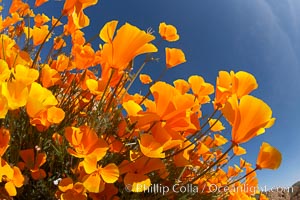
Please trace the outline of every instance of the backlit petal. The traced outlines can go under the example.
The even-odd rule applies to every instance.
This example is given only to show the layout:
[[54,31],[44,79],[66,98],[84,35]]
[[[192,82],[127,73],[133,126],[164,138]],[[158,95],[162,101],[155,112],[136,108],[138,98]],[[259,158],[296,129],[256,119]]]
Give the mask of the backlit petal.
[[186,62],[185,56],[182,50],[181,49],[173,48],[167,48],[165,49],[166,57],[166,64],[167,68],[171,68],[183,63]]

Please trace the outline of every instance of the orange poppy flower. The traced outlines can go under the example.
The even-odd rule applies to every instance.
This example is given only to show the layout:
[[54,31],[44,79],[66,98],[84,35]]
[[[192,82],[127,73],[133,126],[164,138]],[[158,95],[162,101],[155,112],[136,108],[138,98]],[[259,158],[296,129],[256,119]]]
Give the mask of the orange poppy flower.
[[17,11],[26,5],[28,6],[28,4],[23,2],[24,1],[16,0],[12,0],[12,1],[9,11],[10,14],[15,12]]
[[259,200],[269,200],[269,199],[265,194],[261,193],[259,195]]
[[82,183],[78,182],[77,181],[74,185],[73,182],[74,181],[70,178],[65,178],[61,180],[58,185],[59,191],[58,190],[55,194],[56,198],[60,199],[69,200],[75,200],[73,199],[80,200],[86,200],[87,198],[86,191]]
[[236,73],[235,74],[232,70],[231,72],[232,80],[232,92],[237,95],[238,98],[240,98],[243,96],[248,94],[254,90],[258,87],[258,85],[254,76],[248,72],[240,71]]
[[118,22],[119,21],[113,20],[111,21],[106,23],[102,29],[101,30],[99,34],[99,36],[104,42],[108,43],[112,43],[112,42],[115,32]]
[[264,168],[270,169],[274,169],[272,170],[279,168],[282,158],[281,154],[276,148],[265,142],[264,141],[262,145],[260,148],[259,154],[257,159],[256,164],[257,169],[266,169]]
[[216,83],[216,90],[215,105],[217,105],[222,106],[232,94],[236,94],[239,99],[243,96],[248,94],[258,87],[255,77],[251,74],[247,72],[241,71],[235,73],[232,71],[229,73],[225,71],[220,71]]
[[275,118],[272,118],[272,111],[270,107],[266,103],[259,99],[255,97],[248,95],[242,97],[239,103],[236,95],[232,95],[234,96],[230,97],[222,110],[222,112],[227,120],[232,126],[232,142],[235,144],[239,144],[244,143],[248,141],[254,137],[261,134],[265,132],[265,128],[269,128],[274,124]]
[[10,72],[7,62],[4,60],[0,59],[0,85],[2,81],[3,82],[9,79],[11,74],[11,70]]
[[154,97],[155,103],[154,105],[149,105],[151,104],[145,102],[145,106],[147,107],[149,112],[153,112],[159,115],[161,120],[165,126],[163,127],[168,127],[175,131],[182,131],[188,129],[190,129],[192,124],[190,116],[191,114],[191,110],[195,105],[194,96],[190,94],[185,94],[181,95],[175,88],[170,85],[163,82],[157,82],[150,88],[151,92]]
[[[154,36],[141,30],[136,27],[127,23],[121,27],[117,32],[116,36],[112,40],[114,41],[104,44],[101,53],[101,61],[102,68],[113,68],[119,70],[124,70],[133,59],[135,57],[141,54],[153,52],[157,52],[157,48],[153,44],[149,43],[156,38]],[[105,31],[101,31],[99,35],[105,39],[103,40],[111,40],[110,36],[111,37],[114,35],[115,25],[116,22],[109,22],[112,26],[106,25],[103,27]],[[104,36],[104,33],[107,32],[108,31],[107,35]],[[104,32],[102,35],[101,33]]]
[[59,21],[60,22],[56,22],[59,20],[57,19],[53,16],[52,15],[51,24],[53,27],[56,23],[56,27],[61,25],[63,24]]
[[42,179],[46,177],[46,174],[44,170],[39,168],[46,162],[46,154],[44,153],[39,153],[35,154],[34,151],[34,149],[28,149],[24,150],[21,150],[19,154],[20,154],[20,156],[24,162],[25,163],[21,162],[17,164],[22,168],[26,167],[30,170],[32,178],[35,180],[37,180]]
[[72,50],[72,54],[74,57],[74,62],[77,69],[86,69],[89,67],[93,66],[95,57],[95,53],[91,46],[89,45],[84,45],[74,44]]
[[29,115],[30,119],[30,123],[34,126],[36,126],[39,131],[43,131],[47,129],[51,124],[58,124],[64,119],[65,115],[64,111],[60,108],[54,107],[56,106],[58,102],[54,96],[51,91],[43,87],[39,84],[35,82],[31,84],[30,91],[27,99],[26,108],[27,114]]
[[35,3],[35,7],[38,7],[47,2],[49,1],[47,0],[36,0]]
[[84,13],[83,9],[80,9],[78,12],[76,8],[75,7],[76,12],[73,12],[71,16],[72,16],[73,22],[76,28],[79,29],[83,28],[87,26],[89,26],[90,22],[89,17]]
[[155,123],[151,130],[152,134],[156,141],[163,144],[164,143],[171,139],[176,140],[181,140],[182,136],[176,131],[196,130],[196,126],[191,122],[191,108],[195,106],[194,96],[190,94],[180,94],[175,88],[170,85],[163,82],[156,82],[150,89],[154,97],[154,102],[149,100],[144,102],[144,104],[148,111],[143,111],[142,107],[138,104],[131,100],[122,104],[127,112],[132,122],[133,123],[137,122],[136,127],[137,127],[143,130],[148,130],[151,124]]
[[190,90],[190,86],[188,82],[182,79],[179,79],[173,82],[173,83],[175,87],[181,94],[185,94],[186,93]]
[[119,170],[117,166],[113,163],[111,163],[105,166],[106,167],[97,166],[97,160],[96,156],[88,156],[83,162],[83,166],[87,174],[83,179],[83,184],[86,189],[90,192],[97,193],[102,192],[104,189],[104,183],[113,183],[117,181],[119,176]]
[[58,50],[66,46],[66,42],[60,37],[56,37],[54,38],[54,42],[53,46],[54,50]]
[[26,27],[25,25],[24,29],[24,33],[26,37],[26,39],[32,38],[32,31],[33,29],[29,27]]
[[125,160],[121,163],[119,167],[120,171],[120,175],[125,174],[126,174],[124,178],[124,182],[126,189],[127,189],[133,192],[141,192],[147,190],[148,187],[150,187],[151,183],[149,176],[145,175],[151,172],[156,171],[161,169],[165,169],[165,165],[163,163],[161,159],[155,158],[149,158],[144,156],[137,159],[136,160],[129,163],[129,161]]
[[179,35],[177,33],[177,28],[172,25],[168,25],[164,22],[162,22],[161,24],[160,22],[159,29],[159,33],[161,37],[165,40],[166,40],[170,42],[177,41],[179,39]]
[[47,121],[51,123],[58,124],[63,120],[65,116],[65,112],[60,108],[58,108],[54,106],[53,106],[47,109]]
[[209,119],[210,130],[213,132],[219,132],[225,129],[225,127],[223,126],[221,121],[219,119],[217,122],[217,119]]
[[235,192],[229,192],[229,195],[228,200],[254,200],[253,198],[248,195],[244,192],[240,190],[239,190]]
[[[1,99],[4,104],[0,107],[4,107],[2,109],[2,115],[3,117],[6,113],[6,109],[14,110],[26,105],[27,100],[28,96],[28,89],[25,85],[21,83],[16,81],[11,81],[13,82],[4,82],[0,85],[2,90],[2,95]],[[6,105],[5,103],[6,101],[7,103]]]
[[233,166],[235,167],[229,166],[228,169],[227,176],[230,177],[235,177],[236,176],[243,171],[243,170],[236,165]]
[[[67,15],[72,18],[72,23],[75,25],[76,29],[80,29],[89,25],[89,19],[87,15],[86,16],[83,10],[88,7],[94,5],[99,1],[97,0],[66,0],[63,8],[62,13]],[[70,18],[67,19],[70,21]]]
[[150,178],[146,175],[142,174],[138,174],[129,172],[125,176],[124,181],[126,189],[126,190],[134,192],[141,192],[145,191],[151,186],[151,182]]
[[4,19],[2,23],[2,25],[3,29],[11,26],[17,23],[18,22],[23,20],[22,16],[21,18],[19,14],[15,12],[16,13],[12,13],[10,18],[9,16]]
[[[0,44],[1,52],[5,52],[5,54],[1,53],[0,55],[0,59],[2,59],[6,61],[8,65],[9,69],[10,68],[13,66],[15,58],[16,58],[15,54],[17,49],[15,48],[16,44],[15,40],[12,39],[8,36],[4,34],[0,34],[0,38],[2,42]],[[2,63],[3,65],[3,62]]]
[[233,149],[233,153],[237,156],[243,155],[246,154],[246,149],[240,146],[234,146]]
[[139,78],[143,85],[144,84],[148,84],[152,82],[152,80],[150,76],[146,74],[141,74],[140,73]]
[[29,116],[33,118],[41,112],[46,110],[51,107],[57,105],[58,101],[56,99],[53,95],[51,91],[43,87],[39,84],[35,82],[31,84],[30,92],[29,93],[27,102],[26,106],[26,110]]
[[14,166],[12,167],[5,161],[0,157],[0,174],[1,182],[3,182],[5,183],[4,187],[9,196],[16,196],[17,194],[16,187],[18,188],[22,187],[25,179],[21,172],[19,168]]
[[246,188],[249,188],[244,191],[247,195],[252,196],[258,193],[258,190],[255,188],[258,188],[258,180],[256,176],[256,172],[253,172],[254,169],[251,167],[246,167],[246,174],[248,174],[245,179],[245,183],[242,185]]
[[148,134],[143,134],[141,137],[141,139],[139,141],[141,152],[146,156],[152,158],[164,158],[165,156],[165,154],[163,152],[163,145],[155,141],[152,135]]
[[198,155],[202,155],[209,152],[210,150],[211,149],[207,147],[204,143],[200,142],[199,142],[197,146],[197,153]]
[[221,146],[227,143],[228,141],[226,138],[219,134],[215,134],[214,137],[214,144],[217,146]]
[[[48,27],[48,25],[43,25],[39,27],[35,26],[33,28],[31,32],[32,34],[33,40],[33,44],[36,46],[42,44],[42,43],[46,37],[49,32]],[[47,42],[51,37],[51,34],[49,34],[49,35],[45,41]]]
[[185,56],[183,51],[181,49],[173,48],[165,48],[166,58],[166,64],[167,68],[171,68],[183,63],[186,62]]
[[[190,158],[190,154],[189,152],[193,150],[195,146],[194,144],[191,145],[191,142],[187,141],[184,143],[183,144],[181,148],[183,148],[181,149],[185,148],[185,150],[179,153],[174,156],[174,164],[178,167],[182,167],[186,166],[191,165]],[[190,144],[191,146],[189,146]]]
[[71,62],[70,58],[63,54],[60,54],[57,58],[57,60],[54,60],[51,66],[51,68],[57,70],[58,72],[62,72],[66,70],[70,70],[74,69],[74,67],[72,61]]
[[91,93],[95,95],[99,95],[103,93],[105,89],[106,85],[106,84],[103,80],[99,80],[97,81],[93,79],[90,79],[86,80],[86,85],[88,89],[89,89]]
[[58,108],[54,106],[50,107],[43,110],[42,110],[32,117],[31,117],[30,121],[31,125],[35,126],[36,127],[38,131],[42,132],[46,130],[50,127],[51,124],[58,124],[63,120],[65,116],[65,112],[60,108]]
[[54,69],[50,68],[47,64],[43,66],[41,72],[41,77],[40,77],[43,87],[48,88],[54,85],[58,84],[61,79],[61,77],[59,73]]
[[39,75],[39,74],[38,70],[29,68],[29,67],[22,65],[21,66],[20,64],[15,67],[15,70],[11,70],[13,71],[13,75],[15,80],[16,81],[24,85],[25,86],[27,86],[31,84],[36,80],[38,79]]
[[10,134],[9,130],[6,129],[2,127],[0,129],[0,157],[2,157],[6,151],[9,146],[10,138]]
[[209,95],[213,93],[214,92],[214,88],[212,84],[208,83],[206,83],[202,77],[197,75],[195,75],[189,77],[188,81],[193,92],[193,93],[198,100],[200,104],[208,103],[210,100],[210,99]]
[[252,164],[245,161],[244,159],[240,158],[240,168],[251,167],[252,165]]
[[34,18],[35,26],[38,27],[39,27],[50,21],[50,18],[44,14],[40,15],[42,14],[37,14]]
[[74,13],[73,12],[75,8],[76,10],[76,7],[80,9],[80,10],[93,5],[97,4],[98,0],[66,0],[64,4],[63,11],[63,13],[68,14]]
[[74,149],[68,148],[68,152],[72,155],[79,158],[85,158],[89,156],[95,155],[97,160],[98,161],[103,158],[106,154],[107,149],[108,151],[108,146],[106,142],[102,139],[97,136],[96,132],[87,126],[82,126],[78,128],[74,127],[67,127],[65,130],[65,136],[68,141],[70,144]]
[[[8,103],[6,97],[1,94],[1,91],[0,94],[0,119],[4,119],[5,118],[8,111]],[[0,92],[2,87],[0,83]]]

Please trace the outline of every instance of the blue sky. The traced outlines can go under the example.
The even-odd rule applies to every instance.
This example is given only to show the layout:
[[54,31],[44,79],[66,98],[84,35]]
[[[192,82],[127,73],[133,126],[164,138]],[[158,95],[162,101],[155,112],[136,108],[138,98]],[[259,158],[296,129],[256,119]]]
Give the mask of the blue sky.
[[[254,164],[261,144],[264,140],[276,147],[282,152],[283,160],[281,167],[277,171],[265,170],[258,172],[258,176],[261,186],[271,187],[276,186],[288,186],[300,179],[300,144],[300,130],[299,126],[300,120],[299,114],[300,84],[300,0],[247,0],[243,1],[237,0],[216,1],[216,0],[203,1],[189,0],[184,1],[176,0],[154,0],[150,1],[132,0],[100,0],[97,6],[86,9],[86,13],[90,16],[91,26],[85,29],[87,39],[97,33],[106,22],[114,19],[119,20],[119,25],[128,22],[145,30],[151,26],[157,32],[159,23],[163,21],[176,26],[181,37],[179,42],[169,44],[169,46],[182,48],[186,55],[187,62],[167,72],[164,80],[170,82],[180,78],[187,78],[191,75],[197,74],[203,76],[205,80],[214,84],[219,70],[232,70],[236,71],[243,70],[251,73],[256,77],[259,87],[253,94],[268,103],[273,110],[273,114],[277,119],[275,125],[264,134],[243,145],[249,152],[244,158]],[[164,65],[163,56],[160,63],[147,65],[145,71],[154,74],[163,69]],[[47,14],[54,14],[61,9],[63,2],[48,0],[51,2],[44,5],[51,5],[51,12]]]

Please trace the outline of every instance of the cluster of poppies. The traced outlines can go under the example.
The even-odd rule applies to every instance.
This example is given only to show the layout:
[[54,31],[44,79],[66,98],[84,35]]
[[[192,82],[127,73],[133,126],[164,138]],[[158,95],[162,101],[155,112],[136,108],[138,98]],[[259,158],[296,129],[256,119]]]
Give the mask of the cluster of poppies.
[[[158,49],[154,43],[155,37],[151,31],[144,31],[128,23],[118,27],[118,21],[114,20],[106,23],[96,36],[102,41],[97,50],[92,47],[91,40],[85,40],[83,29],[89,25],[90,20],[84,12],[85,8],[97,4],[97,0],[65,0],[60,17],[50,17],[43,13],[35,13],[29,4],[20,0],[12,0],[7,17],[0,16],[0,199],[18,198],[37,199],[55,198],[67,200],[80,199],[119,199],[152,198],[188,198],[205,196],[211,199],[255,199],[255,195],[262,199],[268,198],[258,190],[225,190],[226,187],[238,188],[243,186],[257,188],[256,170],[267,169],[277,169],[281,162],[281,153],[267,142],[262,143],[255,167],[241,157],[247,152],[241,145],[262,134],[275,123],[271,108],[263,101],[249,94],[258,87],[254,76],[247,72],[219,71],[215,85],[208,83],[200,75],[192,75],[187,80],[179,79],[170,84],[160,80],[153,81],[150,75],[141,72],[147,63],[157,62],[156,53]],[[172,68],[186,62],[185,55],[181,49],[166,47],[163,74]],[[175,26],[162,22],[158,28],[160,43],[176,42],[180,37]],[[129,90],[137,79],[149,91],[145,94],[130,94]],[[155,184],[173,189],[164,194],[150,189]],[[133,64],[133,60],[143,54],[145,58],[143,64],[138,68]],[[183,191],[175,189],[193,184],[193,192]],[[212,114],[202,113],[204,106],[211,106]],[[48,0],[36,0],[34,6],[39,7]],[[231,132],[231,136],[224,132],[226,124]],[[239,164],[233,164],[232,160],[239,158]],[[209,189],[213,185],[219,189],[213,191]]]

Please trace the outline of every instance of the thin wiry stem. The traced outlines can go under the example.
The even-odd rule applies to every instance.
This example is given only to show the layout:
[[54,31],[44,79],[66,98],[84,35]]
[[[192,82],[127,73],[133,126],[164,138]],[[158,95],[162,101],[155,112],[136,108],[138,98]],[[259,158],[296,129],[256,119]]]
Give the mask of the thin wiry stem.
[[57,25],[60,20],[63,16],[63,14],[61,14],[59,18],[58,18],[56,22],[51,28],[48,32],[46,36],[40,46],[33,61],[31,68],[35,68],[36,63],[38,59],[40,53],[43,48],[43,47],[46,42],[46,41],[54,29]]

